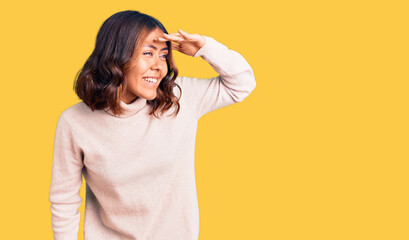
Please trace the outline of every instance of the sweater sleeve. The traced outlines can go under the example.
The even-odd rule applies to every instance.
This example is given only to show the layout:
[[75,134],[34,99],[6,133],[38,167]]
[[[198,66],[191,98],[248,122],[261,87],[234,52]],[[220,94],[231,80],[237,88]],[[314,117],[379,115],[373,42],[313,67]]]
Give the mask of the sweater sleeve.
[[49,195],[49,200],[51,204],[52,222],[52,227],[55,240],[76,240],[78,237],[80,214],[78,210],[82,202],[82,198],[80,196],[80,189],[82,182],[82,173],[83,165],[81,152],[77,145],[76,145],[72,130],[68,123],[64,118],[63,113],[60,117],[58,121],[55,135],[52,170],[51,185]]
[[237,52],[229,49],[224,45],[209,36],[204,36],[206,40],[205,44],[193,57],[201,57],[210,64],[219,75],[213,78],[205,79],[190,78],[184,77],[181,80],[185,90],[182,94],[186,96],[186,99],[191,106],[198,119],[205,114],[217,109],[224,107],[243,100],[255,89],[256,84],[254,74],[252,69],[245,59]]

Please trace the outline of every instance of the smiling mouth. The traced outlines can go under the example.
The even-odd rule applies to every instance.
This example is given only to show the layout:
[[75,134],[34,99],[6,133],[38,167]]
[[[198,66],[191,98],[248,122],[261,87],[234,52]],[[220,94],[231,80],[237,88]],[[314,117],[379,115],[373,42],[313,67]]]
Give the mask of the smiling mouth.
[[145,78],[141,78],[145,81],[151,83],[157,83],[158,82],[158,78],[147,77]]

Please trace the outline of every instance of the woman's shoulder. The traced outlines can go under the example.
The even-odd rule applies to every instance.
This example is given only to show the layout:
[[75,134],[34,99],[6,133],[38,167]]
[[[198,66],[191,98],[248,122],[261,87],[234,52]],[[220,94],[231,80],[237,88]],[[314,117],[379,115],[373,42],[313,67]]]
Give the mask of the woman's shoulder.
[[64,110],[61,114],[61,118],[63,118],[68,121],[71,121],[76,119],[80,119],[85,117],[89,117],[91,115],[95,114],[95,111],[92,111],[91,108],[82,101],[79,102],[71,106]]

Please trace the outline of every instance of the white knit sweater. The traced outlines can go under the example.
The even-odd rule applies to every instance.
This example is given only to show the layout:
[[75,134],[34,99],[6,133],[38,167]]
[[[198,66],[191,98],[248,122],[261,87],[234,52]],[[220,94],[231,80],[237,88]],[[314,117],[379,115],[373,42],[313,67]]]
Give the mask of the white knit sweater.
[[[176,81],[182,89],[180,103],[181,109],[176,118],[165,115],[158,119],[149,114],[150,107],[143,98],[139,98],[130,104],[120,103],[126,110],[123,115],[115,116],[112,112],[104,110],[93,111],[83,102],[79,102],[63,112],[58,120],[55,138],[51,183],[49,199],[51,203],[52,227],[55,240],[77,240],[80,217],[78,209],[82,202],[80,191],[83,175],[86,182],[86,197],[84,231],[84,240],[197,240],[199,232],[199,218],[195,179],[194,158],[196,132],[199,118],[210,111],[241,101],[251,93],[256,85],[252,69],[241,55],[206,35],[206,43],[194,56],[200,56],[210,64],[220,75],[209,79],[178,77]],[[179,90],[174,91],[179,96]]]

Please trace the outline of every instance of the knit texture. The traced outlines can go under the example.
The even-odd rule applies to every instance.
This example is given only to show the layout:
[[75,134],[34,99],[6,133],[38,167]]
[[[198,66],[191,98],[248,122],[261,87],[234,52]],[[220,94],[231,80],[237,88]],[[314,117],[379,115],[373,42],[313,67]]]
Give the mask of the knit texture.
[[[86,194],[84,224],[84,240],[197,240],[199,233],[199,214],[195,179],[194,154],[198,120],[205,114],[212,111],[243,100],[252,92],[256,85],[252,69],[242,56],[210,37],[206,36],[206,43],[193,57],[201,57],[209,63],[220,76],[207,79],[179,77],[175,81],[181,88],[180,111],[176,117],[170,116],[174,109],[170,110],[159,118],[149,115],[150,106],[146,104],[146,99],[140,98],[129,104],[121,102],[126,112],[122,115],[114,115],[109,109],[92,111],[84,102],[80,102],[66,109],[61,115],[58,121],[55,136],[51,184],[49,195],[52,217],[52,227],[55,240],[77,240],[80,217],[78,209],[82,202],[80,191],[83,175],[86,182]],[[180,96],[179,90],[174,87],[175,95]]]

